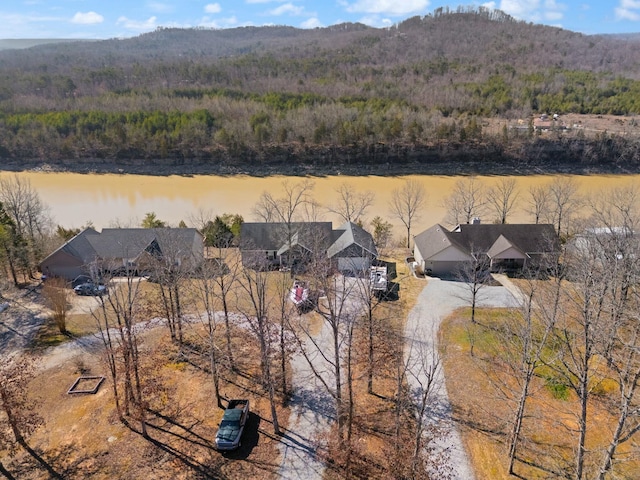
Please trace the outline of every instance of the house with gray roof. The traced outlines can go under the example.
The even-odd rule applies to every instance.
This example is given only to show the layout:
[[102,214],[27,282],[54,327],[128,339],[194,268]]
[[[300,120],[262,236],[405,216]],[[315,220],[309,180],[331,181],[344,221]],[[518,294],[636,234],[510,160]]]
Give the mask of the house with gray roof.
[[71,280],[80,275],[100,275],[104,273],[133,272],[140,272],[146,268],[153,259],[160,259],[173,265],[187,268],[196,267],[202,263],[204,256],[203,236],[194,228],[158,228],[154,229],[134,228],[108,228],[99,233],[94,228],[87,228],[75,236],[45,258],[40,264],[40,269],[45,275],[59,277]]
[[442,276],[450,275],[458,271],[470,262],[481,260],[487,264],[491,271],[518,271],[540,265],[544,262],[557,262],[560,250],[560,242],[553,225],[545,224],[461,224],[450,231],[438,223],[414,237],[414,256],[417,263],[426,272]]
[[361,272],[369,269],[373,260],[377,259],[378,253],[372,235],[353,222],[348,222],[332,232],[333,238],[333,242],[327,250],[327,257],[335,261],[337,268],[340,272]]
[[353,272],[369,268],[371,261],[377,257],[377,251],[371,235],[356,224],[348,222],[334,231],[331,222],[297,222],[289,224],[283,223],[254,223],[246,222],[241,225],[240,246],[243,264],[250,268],[274,268],[304,263],[314,255],[320,254],[331,260],[339,271],[348,271]]

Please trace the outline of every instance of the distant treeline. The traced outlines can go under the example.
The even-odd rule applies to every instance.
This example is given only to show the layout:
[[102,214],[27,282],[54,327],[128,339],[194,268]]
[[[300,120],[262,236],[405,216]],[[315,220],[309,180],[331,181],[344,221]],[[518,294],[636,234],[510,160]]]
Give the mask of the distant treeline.
[[[330,148],[352,152],[369,151],[377,145],[419,151],[446,143],[466,142],[471,145],[498,145],[501,150],[514,152],[537,141],[532,128],[520,133],[483,131],[483,118],[530,119],[534,113],[633,114],[640,112],[640,79],[634,65],[640,64],[639,41],[599,36],[587,36],[555,28],[519,22],[502,13],[483,9],[461,8],[455,11],[439,9],[430,17],[416,17],[386,30],[351,24],[307,31],[284,27],[243,28],[219,31],[164,29],[132,39],[45,45],[18,52],[0,51],[0,156],[6,159],[163,158],[249,161],[277,149],[298,154]],[[573,137],[574,144],[595,145],[586,150],[602,152],[601,143],[627,144],[632,140]],[[613,148],[615,159],[628,158],[627,147]],[[587,156],[600,162],[600,153]]]

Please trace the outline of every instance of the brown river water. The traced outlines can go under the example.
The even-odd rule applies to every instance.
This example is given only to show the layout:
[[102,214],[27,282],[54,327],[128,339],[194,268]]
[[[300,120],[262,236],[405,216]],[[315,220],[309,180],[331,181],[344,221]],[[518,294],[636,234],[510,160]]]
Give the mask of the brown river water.
[[[91,221],[97,229],[116,225],[137,227],[147,212],[154,212],[158,218],[175,227],[183,219],[190,227],[199,211],[208,211],[215,215],[226,213],[241,214],[246,221],[256,221],[251,211],[264,190],[277,196],[285,180],[292,182],[300,181],[299,177],[274,176],[270,177],[197,175],[193,176],[152,176],[125,174],[94,174],[25,172],[17,175],[28,180],[49,208],[55,223],[67,227],[79,227]],[[335,189],[344,181],[357,191],[369,190],[375,192],[375,202],[366,215],[367,221],[377,215],[396,225],[396,235],[402,235],[401,223],[389,215],[389,204],[393,189],[400,187],[407,178],[423,182],[427,195],[426,208],[411,233],[416,234],[435,223],[445,223],[446,211],[444,204],[455,182],[464,177],[446,176],[411,175],[398,177],[366,176],[355,177],[343,176],[309,177],[315,182],[314,196],[322,206],[335,202]],[[573,175],[581,194],[587,195],[611,188],[636,184],[640,186],[640,175]],[[553,175],[515,176],[520,194],[519,207],[509,219],[509,223],[525,223],[532,220],[523,207],[530,187],[547,184],[557,177]],[[477,176],[486,187],[494,185],[502,177],[492,176]],[[16,174],[0,171],[0,178],[6,178]],[[339,223],[337,218],[328,215],[323,219]]]

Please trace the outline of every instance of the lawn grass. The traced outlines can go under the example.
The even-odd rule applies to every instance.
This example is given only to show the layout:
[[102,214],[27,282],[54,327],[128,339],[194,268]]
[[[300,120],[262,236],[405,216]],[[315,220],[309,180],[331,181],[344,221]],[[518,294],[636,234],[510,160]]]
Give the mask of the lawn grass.
[[[507,441],[519,386],[505,372],[503,366],[492,360],[492,353],[502,346],[495,344],[501,340],[493,330],[510,311],[506,309],[480,309],[476,311],[477,325],[470,325],[468,309],[460,309],[441,324],[442,350],[447,389],[455,418],[458,422],[466,449],[469,455],[478,480],[497,480],[514,478],[507,473],[508,451]],[[570,471],[577,438],[577,421],[578,403],[576,395],[553,370],[542,366],[533,381],[523,428],[523,439],[514,471],[522,478],[543,479],[563,475]],[[589,405],[587,447],[588,451],[586,465],[592,471],[598,467],[615,421],[608,411],[607,400],[615,400],[617,383],[610,377],[593,385],[600,394],[592,397]],[[618,458],[626,459],[626,464],[616,468],[617,478],[635,479],[640,464],[629,456],[631,445],[621,445]]]

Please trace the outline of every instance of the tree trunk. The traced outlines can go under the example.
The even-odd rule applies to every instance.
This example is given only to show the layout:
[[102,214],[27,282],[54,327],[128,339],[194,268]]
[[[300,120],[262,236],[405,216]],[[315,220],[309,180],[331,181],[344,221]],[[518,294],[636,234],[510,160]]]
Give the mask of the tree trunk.
[[509,452],[509,474],[514,476],[514,466],[520,434],[524,416],[525,409],[530,383],[534,370],[533,366],[529,366],[525,378],[515,417],[510,439]]
[[373,317],[373,313],[371,310],[371,304],[369,300],[368,330],[368,355],[367,378],[367,394],[373,394],[373,386],[374,352],[374,340]]
[[280,326],[280,349],[281,363],[280,367],[281,371],[281,386],[283,398],[283,403],[289,394],[286,376],[287,355],[286,352],[285,327],[285,318],[283,313]]
[[345,419],[342,395],[341,368],[340,361],[340,354],[339,333],[338,320],[334,318],[332,322],[333,332],[334,354],[334,373],[336,385],[335,399],[336,403],[336,413],[338,421],[338,430],[340,442],[343,443],[345,436]]
[[225,321],[226,335],[226,342],[228,361],[232,369],[235,369],[233,357],[233,353],[231,340],[231,336],[229,315],[229,311],[226,296],[223,292],[222,298],[223,308]]
[[1,461],[0,463],[0,474],[1,474],[6,478],[9,480],[15,480],[15,476],[14,478],[11,473],[6,469],[2,463]]
[[165,310],[165,313],[167,317],[167,321],[170,333],[171,340],[174,341],[176,340],[176,336],[175,327],[173,320],[172,310],[170,306],[171,301],[169,297],[168,299],[165,291],[165,287],[164,287],[161,282],[160,286],[160,290],[162,302]]
[[580,404],[579,433],[578,448],[576,458],[576,480],[582,480],[583,477],[587,427],[588,389],[587,381],[588,377],[585,372],[580,380],[580,386],[579,390]]
[[177,324],[177,337],[179,345],[182,346],[183,342],[182,319],[182,314],[180,301],[179,288],[177,283],[173,286],[175,298],[176,318]]

